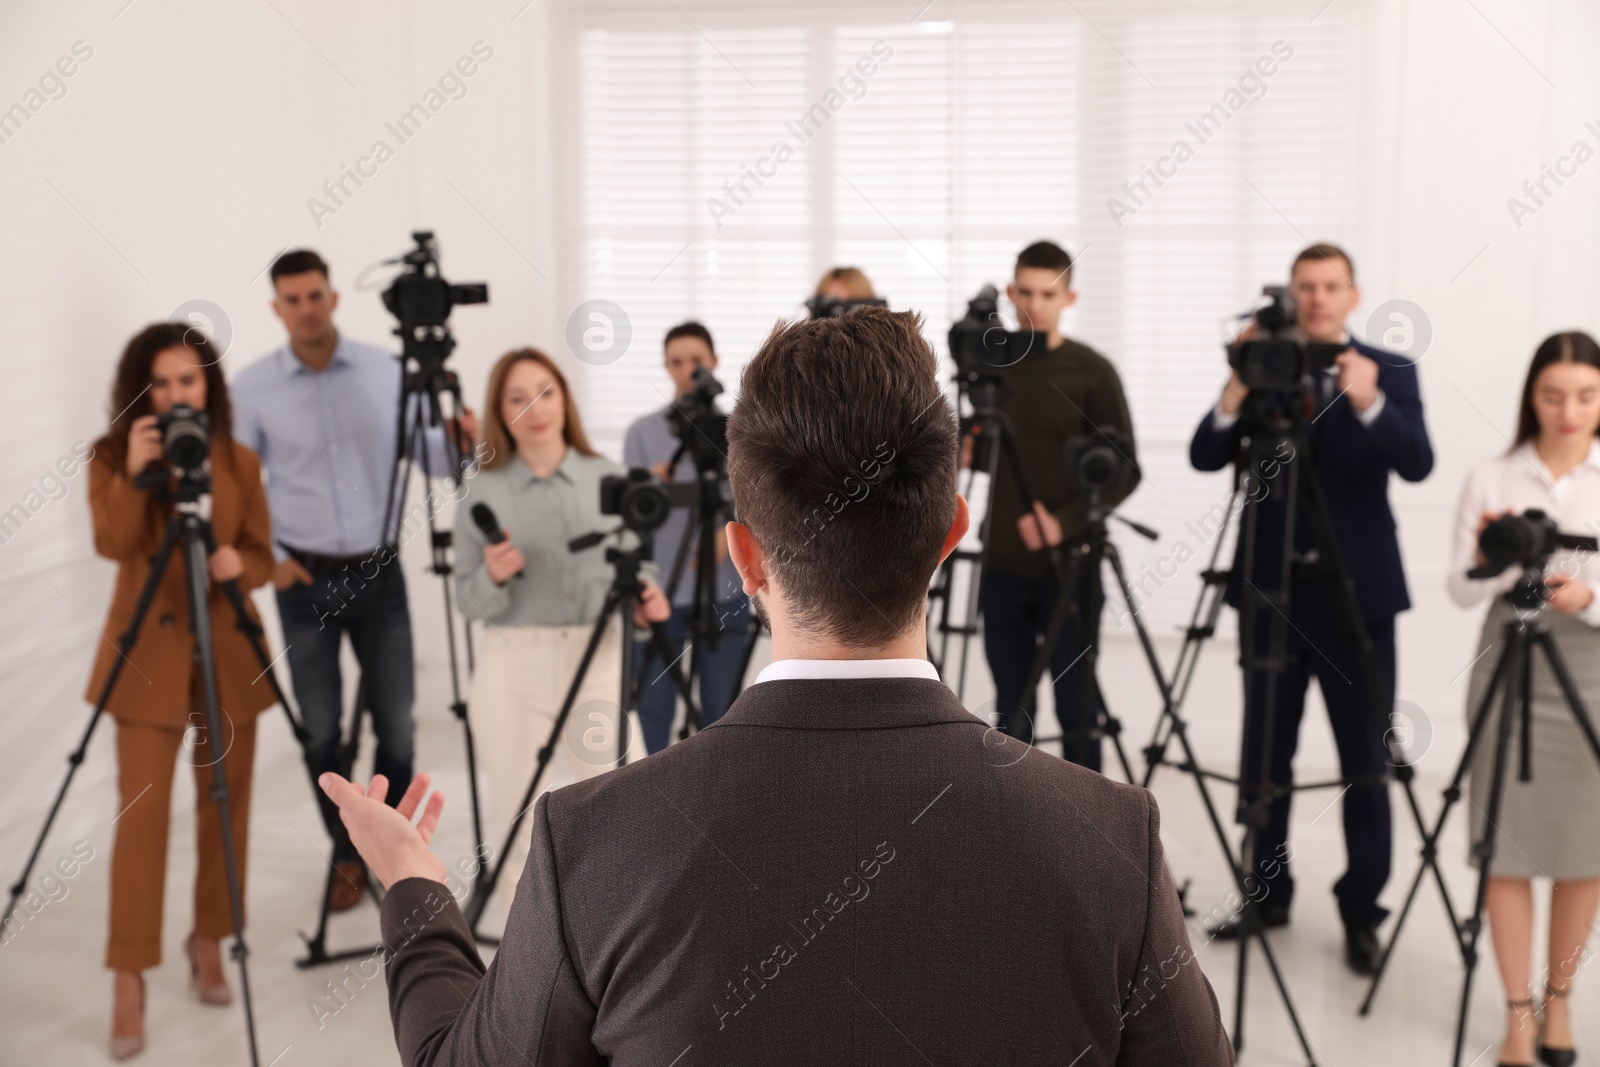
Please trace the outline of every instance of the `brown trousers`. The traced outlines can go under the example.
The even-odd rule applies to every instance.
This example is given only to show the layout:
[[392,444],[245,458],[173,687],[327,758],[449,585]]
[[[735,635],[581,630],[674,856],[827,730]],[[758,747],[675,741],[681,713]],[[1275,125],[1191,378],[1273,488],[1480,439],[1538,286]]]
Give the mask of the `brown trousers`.
[[[194,890],[194,928],[200,936],[221,939],[234,934],[218,804],[210,795],[219,756],[210,736],[200,684],[200,671],[192,669],[190,712],[182,728],[163,728],[117,722],[119,796],[110,881],[110,927],[105,966],[114,970],[139,971],[161,963],[163,905],[171,795],[175,764],[187,733],[195,743],[186,759],[193,764],[197,789],[196,816],[197,873]],[[256,734],[256,713],[232,717],[223,711],[221,758],[228,786],[233,839],[243,905],[247,868],[249,815]]]

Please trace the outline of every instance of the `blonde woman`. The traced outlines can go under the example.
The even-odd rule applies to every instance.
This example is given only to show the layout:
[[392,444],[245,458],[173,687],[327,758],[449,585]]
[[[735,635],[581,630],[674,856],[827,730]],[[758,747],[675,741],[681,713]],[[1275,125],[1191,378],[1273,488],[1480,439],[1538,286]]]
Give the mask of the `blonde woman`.
[[[599,455],[589,444],[565,376],[549,356],[530,347],[506,353],[491,371],[484,410],[484,459],[458,509],[455,525],[458,602],[467,619],[485,622],[484,639],[473,677],[469,705],[479,753],[489,778],[492,817],[484,826],[497,850],[522,804],[523,793],[580,662],[615,574],[602,545],[572,553],[567,541],[587,533],[615,528],[619,517],[600,513],[600,479],[626,473],[626,467]],[[615,615],[594,655],[540,788],[598,774],[616,764],[621,657],[621,618]],[[644,567],[646,588],[633,618],[641,627],[670,618],[670,604],[654,581],[654,565]],[[518,832],[496,892],[503,913],[527,854],[527,832]],[[491,544],[472,518],[472,507],[487,503],[506,538]],[[626,547],[638,544],[630,533]]]

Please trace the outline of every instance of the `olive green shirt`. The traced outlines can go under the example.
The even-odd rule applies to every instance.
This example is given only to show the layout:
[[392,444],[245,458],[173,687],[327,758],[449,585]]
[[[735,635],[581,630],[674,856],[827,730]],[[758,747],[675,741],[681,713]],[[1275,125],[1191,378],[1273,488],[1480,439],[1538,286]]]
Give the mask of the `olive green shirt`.
[[[1063,448],[1068,440],[1091,433],[1097,427],[1115,429],[1133,440],[1131,419],[1118,372],[1110,361],[1084,344],[1065,338],[1058,347],[1027,356],[1005,370],[1010,392],[1002,409],[1009,418],[1029,488],[1061,524],[1066,544],[1083,535],[1086,502],[1067,492],[1062,475]],[[1044,577],[1050,574],[1047,554],[1028,550],[1017,526],[1025,509],[1007,452],[1002,449],[994,487],[985,568],[998,572],[1028,577]],[[1136,455],[1127,456],[1136,466],[1130,481],[1102,497],[1103,506],[1113,507],[1127,497],[1139,481]]]

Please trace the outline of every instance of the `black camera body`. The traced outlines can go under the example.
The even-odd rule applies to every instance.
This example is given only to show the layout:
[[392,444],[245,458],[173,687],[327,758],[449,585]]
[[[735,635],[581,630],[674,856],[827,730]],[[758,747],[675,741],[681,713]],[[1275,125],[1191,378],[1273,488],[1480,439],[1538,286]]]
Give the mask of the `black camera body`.
[[208,413],[181,403],[175,405],[165,414],[158,417],[156,427],[162,438],[163,457],[174,467],[186,474],[202,470],[209,456],[210,442],[210,421]]
[[412,237],[417,247],[400,257],[403,269],[382,294],[384,305],[401,324],[400,329],[408,333],[421,329],[438,329],[444,327],[454,307],[458,305],[488,303],[488,283],[449,283],[441,273],[436,239],[432,231],[413,231]]
[[1110,427],[1098,427],[1089,433],[1068,440],[1063,446],[1062,457],[1063,486],[1069,493],[1085,498],[1126,495],[1121,492],[1128,488],[1136,472],[1132,461],[1133,443],[1128,436]]
[[838,318],[861,307],[887,307],[887,300],[883,298],[873,297],[847,299],[822,295],[805,300],[805,306],[811,319]]
[[673,505],[669,490],[645,468],[631,468],[626,475],[608,475],[602,478],[600,486],[600,509],[602,514],[618,516],[626,528],[641,534],[655,530],[665,522]]
[[1263,286],[1267,303],[1252,313],[1260,335],[1250,340],[1232,342],[1226,346],[1228,362],[1243,384],[1253,392],[1292,391],[1300,388],[1311,375],[1325,371],[1335,365],[1336,358],[1346,346],[1336,343],[1303,341],[1297,336],[1295,304],[1292,295],[1284,286]]
[[1017,363],[1031,352],[1044,352],[1047,347],[1046,333],[1029,330],[1008,331],[998,312],[998,292],[995,286],[986,284],[969,302],[965,317],[953,324],[948,335],[949,350],[956,365],[959,379],[967,381],[996,377],[998,371]]
[[1484,566],[1497,574],[1513,566],[1541,567],[1562,544],[1562,536],[1554,519],[1541,510],[1531,509],[1520,514],[1501,515],[1487,523],[1479,536],[1478,544],[1485,560]]
[[727,415],[716,407],[715,398],[724,392],[724,388],[709,368],[702,367],[695,370],[691,390],[672,405],[668,416],[669,428],[693,458],[699,471],[718,470],[725,460],[727,449]]

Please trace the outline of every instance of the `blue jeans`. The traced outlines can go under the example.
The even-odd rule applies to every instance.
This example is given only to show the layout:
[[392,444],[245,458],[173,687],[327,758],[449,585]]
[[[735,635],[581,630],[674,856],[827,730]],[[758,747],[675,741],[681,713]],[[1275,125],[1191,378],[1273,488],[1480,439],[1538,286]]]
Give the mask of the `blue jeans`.
[[[995,685],[1000,730],[1030,745],[1034,741],[1034,721],[1020,709],[1027,679],[1055,605],[1057,589],[1055,579],[1025,577],[985,569],[980,580],[979,600],[986,656]],[[1054,680],[1055,710],[1063,731],[1063,753],[1066,758],[1098,771],[1102,768],[1101,740],[1087,737],[1082,758],[1078,758],[1076,730],[1083,719],[1088,730],[1098,726],[1098,700],[1084,698],[1088,666],[1074,620],[1068,616],[1049,661],[1049,674]],[[1104,601],[1088,605],[1088,577],[1081,573],[1073,595],[1080,616],[1096,623]]]
[[[377,576],[367,581],[354,572],[313,570],[313,584],[297,584],[276,593],[296,701],[309,736],[308,751],[315,775],[330,771],[350,773],[338,763],[342,729],[341,637],[348,635],[359,659],[365,623],[370,617],[376,626],[372,663],[363,662],[372,727],[377,740],[373,772],[385,775],[390,784],[386,802],[395,805],[408,787],[413,773],[414,722],[412,716],[414,692],[413,653],[405,582],[396,562],[390,563],[384,604],[376,604]],[[318,789],[314,789],[326,827],[336,843],[334,860],[356,860],[355,848],[338,843],[347,840],[335,805]]]
[[[716,618],[721,628],[715,650],[703,645],[689,654],[696,660],[700,683],[698,701],[703,726],[709,726],[723,715],[730,704],[749,643],[747,635],[750,616],[748,599],[741,595],[716,604]],[[638,712],[648,752],[655,753],[668,746],[677,709],[678,691],[660,656],[652,655],[644,662],[648,643],[637,642],[637,662],[643,671],[645,683],[640,696]],[[678,657],[686,639],[690,608],[675,607],[667,624],[671,654]],[[686,659],[679,659],[679,669],[686,667]]]

